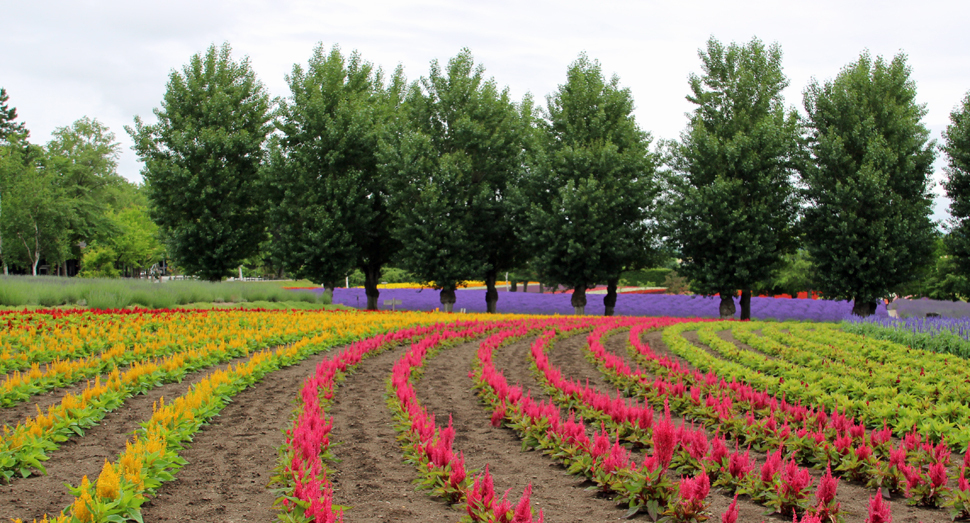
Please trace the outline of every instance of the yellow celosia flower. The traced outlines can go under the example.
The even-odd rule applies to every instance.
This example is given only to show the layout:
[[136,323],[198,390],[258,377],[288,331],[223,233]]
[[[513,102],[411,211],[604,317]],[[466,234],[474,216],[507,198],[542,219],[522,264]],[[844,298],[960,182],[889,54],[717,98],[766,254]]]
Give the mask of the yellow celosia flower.
[[81,494],[75,500],[72,506],[72,515],[80,521],[85,523],[93,521],[94,517],[89,508],[94,503],[90,493],[90,484],[86,474],[82,480],[81,487]]
[[116,500],[120,495],[119,475],[112,464],[105,460],[105,464],[100,475],[97,482],[97,494],[99,498],[106,500]]

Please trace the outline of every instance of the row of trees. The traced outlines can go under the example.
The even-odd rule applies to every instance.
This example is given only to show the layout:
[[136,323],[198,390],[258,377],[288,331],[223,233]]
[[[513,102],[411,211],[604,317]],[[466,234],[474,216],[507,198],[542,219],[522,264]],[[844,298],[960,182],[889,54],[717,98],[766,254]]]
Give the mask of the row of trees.
[[4,274],[9,274],[11,267],[37,276],[42,260],[48,267],[48,274],[77,274],[82,254],[106,256],[129,272],[151,265],[162,256],[164,249],[158,237],[158,227],[148,218],[146,198],[138,187],[117,174],[117,159],[120,147],[111,131],[96,119],[83,118],[53,131],[51,141],[42,146],[29,143],[29,130],[23,122],[18,122],[16,110],[8,105],[8,94],[0,88],[0,257]]
[[[815,287],[828,297],[854,299],[856,314],[871,314],[877,300],[929,262],[936,232],[930,217],[929,174],[937,150],[922,122],[926,107],[915,103],[915,89],[904,54],[887,61],[864,54],[827,83],[813,82],[804,92],[806,117],[784,104],[781,93],[787,85],[780,47],[759,42],[725,45],[712,38],[700,53],[703,73],[691,76],[689,100],[696,106],[680,139],[651,150],[651,137],[634,122],[632,94],[614,77],[606,80],[598,63],[582,56],[568,68],[566,82],[538,108],[529,96],[515,103],[465,50],[442,66],[434,61],[427,76],[408,84],[400,68],[388,76],[360,56],[318,46],[305,68],[297,64],[287,78],[291,95],[272,101],[246,60],[234,61],[228,44],[211,48],[171,75],[155,124],[137,120],[129,129],[142,161],[154,220],[161,226],[176,264],[205,279],[221,279],[261,250],[290,273],[332,288],[355,268],[363,272],[369,308],[377,308],[379,270],[392,261],[440,289],[442,305],[450,311],[457,283],[472,278],[486,281],[488,310],[495,311],[497,274],[526,267],[546,283],[570,286],[573,304],[581,314],[589,286],[605,282],[607,314],[612,314],[620,272],[653,264],[658,257],[674,253],[695,292],[721,295],[723,314],[733,314],[736,289],[741,289],[742,317],[749,317],[750,289],[769,278],[800,245],[815,263]],[[959,199],[960,151],[966,151],[967,101],[956,111],[943,148],[951,159],[949,195]],[[967,215],[954,206],[957,223]]]
[[[582,56],[569,67],[565,83],[538,109],[529,96],[516,104],[464,50],[444,66],[434,61],[428,75],[408,85],[400,68],[388,77],[358,55],[317,47],[306,68],[296,65],[287,79],[292,95],[274,104],[245,60],[233,62],[228,44],[197,56],[180,72],[172,72],[157,124],[136,123],[130,130],[143,160],[156,220],[169,234],[174,257],[187,269],[211,280],[223,277],[270,236],[269,251],[289,272],[332,288],[356,267],[364,273],[369,308],[377,308],[379,270],[393,259],[423,280],[435,282],[446,310],[454,303],[456,284],[467,279],[484,279],[489,311],[496,310],[495,279],[501,272],[527,267],[546,283],[570,286],[573,305],[582,313],[589,285],[607,282],[606,313],[611,314],[622,270],[650,264],[666,250],[676,253],[695,293],[721,294],[723,315],[733,314],[736,289],[741,289],[741,317],[750,316],[750,289],[769,278],[799,245],[806,249],[815,266],[815,287],[830,298],[853,299],[856,314],[872,314],[876,299],[914,276],[931,258],[936,231],[930,216],[929,174],[937,150],[921,120],[927,110],[915,101],[916,90],[903,54],[889,62],[864,54],[827,83],[813,82],[804,92],[806,118],[784,103],[781,93],[787,86],[780,47],[758,41],[726,46],[712,38],[700,53],[703,73],[691,76],[689,99],[696,107],[681,138],[651,151],[651,138],[634,121],[631,91],[604,77],[598,63]],[[958,127],[964,111],[956,111],[944,151],[959,159]],[[957,197],[955,171],[951,166],[950,197]]]

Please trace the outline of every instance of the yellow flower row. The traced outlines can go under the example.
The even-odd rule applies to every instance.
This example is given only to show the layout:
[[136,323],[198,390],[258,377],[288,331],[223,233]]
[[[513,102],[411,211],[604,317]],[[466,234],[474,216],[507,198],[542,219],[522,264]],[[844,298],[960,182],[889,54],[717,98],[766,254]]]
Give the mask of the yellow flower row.
[[94,486],[86,477],[75,491],[75,501],[57,521],[87,522],[100,521],[114,513],[125,517],[137,513],[145,495],[155,489],[170,470],[180,467],[184,462],[178,456],[179,442],[188,440],[201,426],[206,418],[216,415],[229,397],[245,388],[249,383],[282,366],[295,363],[314,353],[349,340],[415,325],[434,323],[453,318],[444,315],[423,313],[379,314],[350,313],[335,316],[330,331],[306,338],[277,349],[258,352],[245,362],[225,370],[213,372],[184,395],[169,403],[160,402],[154,406],[152,417],[128,444],[115,463],[106,463]]

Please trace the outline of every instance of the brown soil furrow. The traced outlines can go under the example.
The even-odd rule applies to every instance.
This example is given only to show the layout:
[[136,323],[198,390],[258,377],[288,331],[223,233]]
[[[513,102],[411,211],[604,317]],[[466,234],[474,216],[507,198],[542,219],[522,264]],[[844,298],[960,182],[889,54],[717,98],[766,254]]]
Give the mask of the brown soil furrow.
[[[227,363],[189,374],[181,383],[167,384],[127,399],[121,407],[110,413],[97,425],[87,430],[83,437],[76,436],[61,444],[60,448],[52,453],[49,460],[44,464],[48,474],[13,480],[9,485],[0,486],[0,507],[4,508],[0,517],[40,518],[44,514],[57,514],[74,500],[64,483],[78,485],[86,474],[93,483],[100,473],[105,460],[114,461],[123,450],[130,435],[139,427],[139,423],[150,419],[153,411],[153,404],[161,398],[172,399],[186,392],[190,386],[205,378],[213,370],[225,368]],[[241,361],[246,358],[239,358],[233,362]]]
[[[522,452],[520,439],[509,429],[491,427],[490,414],[479,401],[467,376],[475,360],[479,344],[475,342],[460,345],[443,351],[425,363],[425,376],[416,387],[419,398],[429,411],[435,413],[439,425],[445,427],[451,414],[456,431],[455,448],[465,452],[467,469],[483,470],[487,462],[495,483],[496,492],[504,493],[508,488],[510,501],[515,504],[528,484],[533,484],[532,503],[534,510],[542,509],[548,522],[596,522],[614,520],[624,515],[624,511],[615,507],[613,503],[585,489],[586,485],[582,478],[565,475],[562,467],[540,453],[530,451]],[[500,355],[527,353],[534,336],[521,341],[498,348],[495,354],[497,363]],[[523,385],[536,389],[534,382],[524,382]],[[510,376],[505,376],[510,382],[514,382]]]
[[[364,360],[357,369],[337,390],[332,412],[334,422],[331,438],[334,454],[340,461],[334,465],[335,471],[331,479],[334,485],[334,503],[350,507],[344,515],[347,522],[405,521],[410,522],[455,522],[462,513],[423,492],[417,492],[412,482],[418,477],[412,465],[404,462],[401,448],[396,439],[392,415],[385,401],[385,388],[394,364],[404,353],[402,347]],[[468,379],[456,369],[453,379]]]
[[339,346],[328,352],[311,357],[298,364],[270,373],[258,383],[234,396],[232,400],[210,424],[194,437],[190,447],[179,454],[189,462],[177,473],[175,481],[163,484],[156,496],[142,507],[145,522],[197,521],[220,522],[267,522],[276,520],[276,512],[272,505],[276,497],[268,487],[278,457],[277,450],[283,442],[283,431],[288,428],[299,390],[321,360],[344,348]]

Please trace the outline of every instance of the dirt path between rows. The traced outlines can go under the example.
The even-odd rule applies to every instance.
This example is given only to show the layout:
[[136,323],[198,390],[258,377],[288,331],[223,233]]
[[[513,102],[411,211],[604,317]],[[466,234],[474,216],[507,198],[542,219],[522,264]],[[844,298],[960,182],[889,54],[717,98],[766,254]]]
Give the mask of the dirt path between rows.
[[[478,399],[471,387],[473,382],[466,376],[475,361],[479,343],[465,344],[443,351],[426,363],[425,375],[416,388],[420,401],[432,412],[436,414],[439,425],[446,425],[449,413],[453,418],[456,433],[455,448],[465,451],[466,467],[483,470],[487,462],[495,483],[496,491],[503,493],[510,488],[509,498],[512,503],[516,503],[527,485],[533,484],[532,503],[534,510],[542,509],[547,522],[598,522],[616,520],[626,512],[616,508],[610,500],[597,497],[596,492],[586,491],[584,478],[566,475],[563,467],[538,452],[521,450],[521,440],[510,429],[491,427],[490,421],[491,414]],[[508,365],[528,370],[527,362],[520,357],[527,353],[535,337],[531,336],[519,341],[496,349],[494,360],[497,367]],[[533,391],[533,397],[538,399],[536,383],[520,375],[507,377],[510,382],[518,381]],[[573,336],[569,340],[581,337]]]

